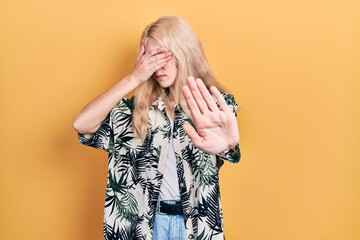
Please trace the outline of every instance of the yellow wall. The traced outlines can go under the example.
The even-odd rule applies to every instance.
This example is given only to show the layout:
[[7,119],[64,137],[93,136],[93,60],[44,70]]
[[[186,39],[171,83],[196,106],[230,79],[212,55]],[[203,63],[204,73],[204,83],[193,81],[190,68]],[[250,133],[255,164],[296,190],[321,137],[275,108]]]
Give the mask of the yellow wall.
[[0,0],[0,104],[1,108],[0,173],[0,239],[62,240],[101,239],[107,163],[106,154],[80,145],[72,128],[72,119],[89,100],[106,89],[131,70],[135,60],[138,40],[145,25],[162,15],[179,15],[186,19],[199,35],[216,75],[235,95],[240,106],[239,119],[243,157],[239,166],[225,165],[221,173],[221,185],[227,240],[258,240],[356,240],[360,238],[360,2],[356,0],[320,0],[288,1],[284,0],[180,1],[65,0],[59,1],[33,0]]

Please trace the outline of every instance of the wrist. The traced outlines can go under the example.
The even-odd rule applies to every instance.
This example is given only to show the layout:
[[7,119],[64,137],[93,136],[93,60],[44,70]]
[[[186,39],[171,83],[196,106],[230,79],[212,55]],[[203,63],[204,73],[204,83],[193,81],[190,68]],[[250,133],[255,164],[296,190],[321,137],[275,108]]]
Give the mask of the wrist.
[[239,141],[238,137],[235,141],[235,139],[231,142],[228,143],[228,146],[226,150],[224,151],[231,149],[232,149],[237,146],[237,145]]
[[128,82],[128,84],[129,84],[134,88],[138,87],[142,82],[137,76],[132,73],[130,74],[126,77],[126,78]]

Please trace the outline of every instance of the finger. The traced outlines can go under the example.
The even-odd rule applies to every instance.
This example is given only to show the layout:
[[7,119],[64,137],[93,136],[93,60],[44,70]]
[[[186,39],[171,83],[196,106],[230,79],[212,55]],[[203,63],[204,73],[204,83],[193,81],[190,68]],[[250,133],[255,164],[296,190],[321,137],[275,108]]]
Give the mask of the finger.
[[152,56],[158,55],[165,52],[165,49],[161,47],[155,49],[149,50],[151,51],[146,52],[145,46],[142,47],[144,47],[143,51],[144,51],[142,55],[140,56],[139,60],[143,60],[141,61],[145,64],[147,64],[152,61],[150,60]]
[[148,65],[155,65],[160,64],[164,61],[167,62],[171,60],[172,58],[172,53],[170,52],[166,52],[164,53],[158,54],[150,57],[143,62],[147,64]]
[[152,56],[149,56],[149,54],[146,54],[142,56],[138,62],[139,67],[145,72],[148,74],[152,75],[155,72],[166,65],[166,63],[172,59],[172,55],[171,52],[165,52],[167,53],[163,53]]
[[182,90],[183,90],[184,97],[187,103],[189,109],[192,115],[192,118],[195,120],[200,118],[201,117],[201,113],[194,99],[188,86],[184,86]]
[[149,56],[153,56],[160,53],[166,52],[166,50],[162,47],[158,47],[160,48],[156,48],[149,51]]
[[227,104],[223,96],[220,92],[215,86],[211,86],[210,89],[210,91],[215,98],[219,105],[220,109],[226,113],[232,112],[231,111],[231,110]]
[[211,95],[209,91],[201,79],[197,78],[199,79],[196,79],[196,83],[199,90],[202,96],[208,107],[211,111],[215,111],[219,109],[218,108],[213,97]]
[[205,113],[205,112],[209,111],[209,110],[206,103],[203,98],[193,77],[189,77],[187,81],[187,83],[191,92],[192,95],[195,100],[196,103],[201,113]]
[[154,49],[147,53],[143,55],[142,60],[142,61],[145,66],[150,64],[155,61],[165,58],[167,61],[171,59],[172,53],[168,51],[163,51],[163,48],[156,48],[158,49]]
[[153,72],[157,71],[158,70],[164,66],[165,66],[167,62],[171,60],[171,56],[166,56],[166,57],[159,59],[153,61],[147,65],[147,68],[151,70]]
[[201,145],[201,138],[196,131],[190,124],[186,123],[183,126],[183,128],[186,133],[189,137],[195,146],[198,147]]

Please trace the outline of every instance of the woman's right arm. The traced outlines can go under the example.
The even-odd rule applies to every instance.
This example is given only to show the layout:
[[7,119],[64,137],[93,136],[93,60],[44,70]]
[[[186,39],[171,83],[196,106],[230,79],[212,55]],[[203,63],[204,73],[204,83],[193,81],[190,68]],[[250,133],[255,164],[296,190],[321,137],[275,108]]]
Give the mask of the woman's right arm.
[[86,137],[90,137],[99,127],[101,123],[117,103],[124,97],[139,85],[149,79],[153,73],[164,66],[171,58],[171,53],[166,51],[162,48],[154,49],[147,53],[145,53],[145,49],[142,45],[137,58],[135,67],[131,74],[128,75],[117,83],[112,87],[88,103],[84,108],[75,118],[73,124],[73,128],[78,132],[85,135]]

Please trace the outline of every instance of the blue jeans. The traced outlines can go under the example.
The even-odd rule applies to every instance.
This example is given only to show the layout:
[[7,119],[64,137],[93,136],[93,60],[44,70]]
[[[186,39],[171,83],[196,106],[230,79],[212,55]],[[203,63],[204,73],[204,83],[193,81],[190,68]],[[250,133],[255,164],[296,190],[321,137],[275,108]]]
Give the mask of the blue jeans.
[[171,215],[159,214],[157,211],[155,214],[155,221],[153,235],[152,240],[187,240],[184,218],[182,215]]

